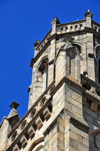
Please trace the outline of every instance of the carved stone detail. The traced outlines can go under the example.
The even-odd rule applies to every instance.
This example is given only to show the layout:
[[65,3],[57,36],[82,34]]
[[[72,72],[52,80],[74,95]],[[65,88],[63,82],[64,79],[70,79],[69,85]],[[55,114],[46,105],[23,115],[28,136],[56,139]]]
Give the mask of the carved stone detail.
[[43,123],[40,117],[38,117],[35,122],[35,124],[36,124],[38,129],[40,129],[43,125]]
[[31,126],[28,130],[29,138],[31,138],[35,135],[35,131],[33,127]]
[[94,111],[95,112],[97,112],[98,104],[96,102],[92,101],[90,109]]
[[51,115],[51,114],[48,108],[46,107],[43,112],[44,118],[47,120]]
[[24,147],[27,145],[27,140],[25,136],[24,134],[20,140],[20,142],[23,148]]
[[96,87],[91,86],[90,92],[91,92],[97,95],[96,91]]
[[17,144],[16,144],[13,149],[13,151],[19,151],[19,148]]

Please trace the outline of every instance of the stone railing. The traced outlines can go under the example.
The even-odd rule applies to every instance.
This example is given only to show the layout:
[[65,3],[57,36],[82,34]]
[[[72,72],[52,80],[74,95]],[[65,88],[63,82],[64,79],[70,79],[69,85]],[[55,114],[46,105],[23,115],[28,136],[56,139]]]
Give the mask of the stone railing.
[[65,33],[70,32],[81,30],[83,30],[85,26],[85,20],[79,20],[81,21],[70,22],[72,23],[61,24],[57,25],[57,34]]
[[97,112],[99,110],[100,112],[100,84],[97,83],[82,75],[81,76],[81,83],[82,85],[85,89],[83,96],[83,104],[84,106],[87,102],[88,104],[88,106],[92,111]]
[[96,32],[100,33],[100,24],[99,24],[94,21],[92,21],[93,27],[96,31]]
[[24,148],[27,144],[28,139],[33,138],[35,134],[35,132],[37,129],[41,129],[45,120],[46,122],[50,117],[52,113],[52,99],[51,92],[54,86],[54,82],[52,82],[47,89],[39,98],[36,102],[28,111],[25,115],[13,129],[9,134],[8,136],[9,140],[9,144],[10,143],[8,148],[7,151],[12,151],[12,147],[13,149],[13,151],[18,151],[20,146],[21,149],[22,148]]

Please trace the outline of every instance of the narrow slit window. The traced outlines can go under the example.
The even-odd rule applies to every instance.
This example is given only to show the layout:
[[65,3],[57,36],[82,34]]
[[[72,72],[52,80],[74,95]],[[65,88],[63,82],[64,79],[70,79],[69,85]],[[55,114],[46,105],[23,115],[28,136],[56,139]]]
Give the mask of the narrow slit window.
[[43,76],[44,88],[44,90],[46,90],[48,83],[48,68],[46,68],[46,69]]

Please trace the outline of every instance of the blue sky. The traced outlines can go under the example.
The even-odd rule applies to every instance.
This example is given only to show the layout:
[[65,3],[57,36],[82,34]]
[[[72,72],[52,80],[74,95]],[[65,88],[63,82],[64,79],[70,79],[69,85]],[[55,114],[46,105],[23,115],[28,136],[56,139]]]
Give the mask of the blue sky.
[[83,19],[84,14],[87,9],[90,9],[93,14],[93,20],[94,20],[100,24],[100,0],[75,0],[61,0],[37,0],[39,1],[31,0],[0,0],[0,121],[2,120],[3,116],[8,116],[8,115],[10,111],[9,105],[13,100],[19,103],[20,105],[18,108],[18,112],[21,119],[23,115],[27,112],[28,104],[28,93],[27,91],[28,87],[31,83],[32,69],[29,67],[31,58],[34,56],[33,45],[36,40],[40,40],[40,42],[45,35],[49,30],[50,30],[51,26],[50,22],[52,21],[54,17],[58,17],[61,23],[64,23],[72,21],[79,20]]

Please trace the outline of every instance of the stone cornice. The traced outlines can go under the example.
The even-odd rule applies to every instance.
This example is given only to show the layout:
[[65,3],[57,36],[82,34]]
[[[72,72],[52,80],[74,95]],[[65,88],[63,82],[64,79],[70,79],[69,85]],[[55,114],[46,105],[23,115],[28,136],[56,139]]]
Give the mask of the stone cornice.
[[49,37],[48,36],[48,41],[53,41],[51,40],[56,39],[57,35],[57,33],[54,34]]
[[50,98],[43,106],[39,111],[32,119],[24,129],[14,141],[9,147],[6,151],[11,151],[11,148],[12,150],[14,146],[20,139],[27,131],[31,125],[35,122],[36,118],[42,113],[45,107],[49,105],[52,99]]
[[82,87],[80,83],[79,83],[75,80],[74,80],[69,76],[65,76],[67,77],[63,77],[61,81],[56,85],[52,93],[51,92],[52,97],[56,92],[62,85],[62,84],[66,82],[66,83],[71,85],[72,86],[76,88],[82,92],[86,91],[84,90],[86,89]]
[[63,36],[64,34],[64,36],[68,34],[68,35],[73,36],[82,34],[91,33],[92,33],[100,38],[100,33],[96,32],[96,29],[87,27],[86,26],[83,30],[71,31],[67,33],[68,32],[62,33],[57,34],[57,36],[62,35]]
[[9,138],[10,136],[17,128],[27,116],[37,104],[41,99],[44,95],[45,97],[46,92],[47,93],[54,83],[54,81],[53,81],[42,94],[32,106],[26,113],[22,118],[21,120],[20,118],[20,120],[15,126],[12,130],[8,135]]
[[87,19],[82,19],[84,20],[81,20],[70,22],[62,24],[61,24],[56,25],[59,27],[60,26],[73,24],[85,22],[86,20]]
[[[93,95],[89,94],[87,94],[86,88],[82,87],[82,85],[76,81],[71,78],[72,77],[67,76],[65,77],[63,77],[61,81],[56,85],[51,94],[51,97],[49,99],[43,106],[40,110],[32,119],[24,129],[15,140],[7,150],[8,151],[9,151],[13,148],[14,144],[18,142],[18,141],[21,137],[21,136],[25,134],[26,131],[27,133],[27,129],[33,124],[35,120],[39,115],[42,111],[43,113],[44,108],[49,104],[50,104],[50,103],[52,99],[51,99],[52,97],[63,84],[64,83],[66,83],[70,85],[75,88],[76,88],[87,96],[91,97],[91,99],[92,99],[96,102],[100,104],[100,100],[99,100],[95,98],[94,97]],[[22,124],[22,122],[30,112],[36,105],[46,93],[51,87],[54,83],[54,80],[49,87],[47,89],[39,98],[28,111],[24,116],[13,129],[9,134],[8,136],[9,138],[14,131],[14,129],[15,131],[21,122]],[[82,75],[81,76],[83,77],[87,80],[91,81],[94,85],[95,83],[95,82],[87,78]],[[53,125],[52,123],[50,127],[52,127],[55,122],[56,124],[56,120],[55,119]],[[72,120],[74,119],[72,117],[71,121],[73,121],[76,119]],[[46,130],[49,131],[49,128]],[[96,85],[98,86],[97,82]],[[88,130],[88,127],[87,128]],[[44,133],[45,135],[45,132]]]
[[[99,105],[100,105],[100,95],[99,97],[100,93],[100,84],[99,84],[96,82],[95,82],[87,77],[86,77],[83,75],[81,75],[81,81],[83,86],[87,85],[86,86],[88,87],[83,89],[85,89],[84,93],[84,97],[85,96],[91,100],[95,102]],[[97,92],[93,93],[95,92],[91,92],[91,87],[95,87],[94,88]],[[97,94],[98,91],[99,95]],[[90,89],[90,90],[89,91],[89,89]]]
[[[68,110],[64,108],[63,108],[61,112],[60,113],[64,111],[66,111],[68,115],[67,114],[69,121],[69,123],[76,124],[77,125],[78,123],[78,128],[80,125],[80,129],[84,129],[87,134],[89,130],[89,127],[85,120],[83,119],[85,118],[79,117],[75,117],[77,116],[73,114],[75,113],[73,113]],[[43,136],[47,135],[54,126],[55,125],[59,124],[58,123],[59,114],[55,119],[54,121],[53,119],[53,121],[44,132],[43,134],[45,135]]]
[[72,36],[77,35],[89,33],[92,33],[96,36],[100,38],[100,33],[96,32],[96,30],[92,28],[86,27],[82,30],[73,31],[66,33],[58,33],[60,34],[56,33],[52,35],[48,38],[48,41],[44,46],[38,53],[35,57],[31,59],[30,66],[31,67],[33,67],[33,65],[38,59],[45,50],[50,44],[50,42],[51,40],[56,38],[60,36],[61,34],[63,36],[68,35]]
[[81,74],[81,77],[85,80],[92,84],[92,85],[100,88],[100,84],[92,80],[87,77],[85,77],[85,76]]
[[45,135],[49,133],[50,132],[50,128],[51,130],[55,124],[56,126],[58,117],[58,115],[54,121],[53,119],[53,121],[44,132],[43,135]]

